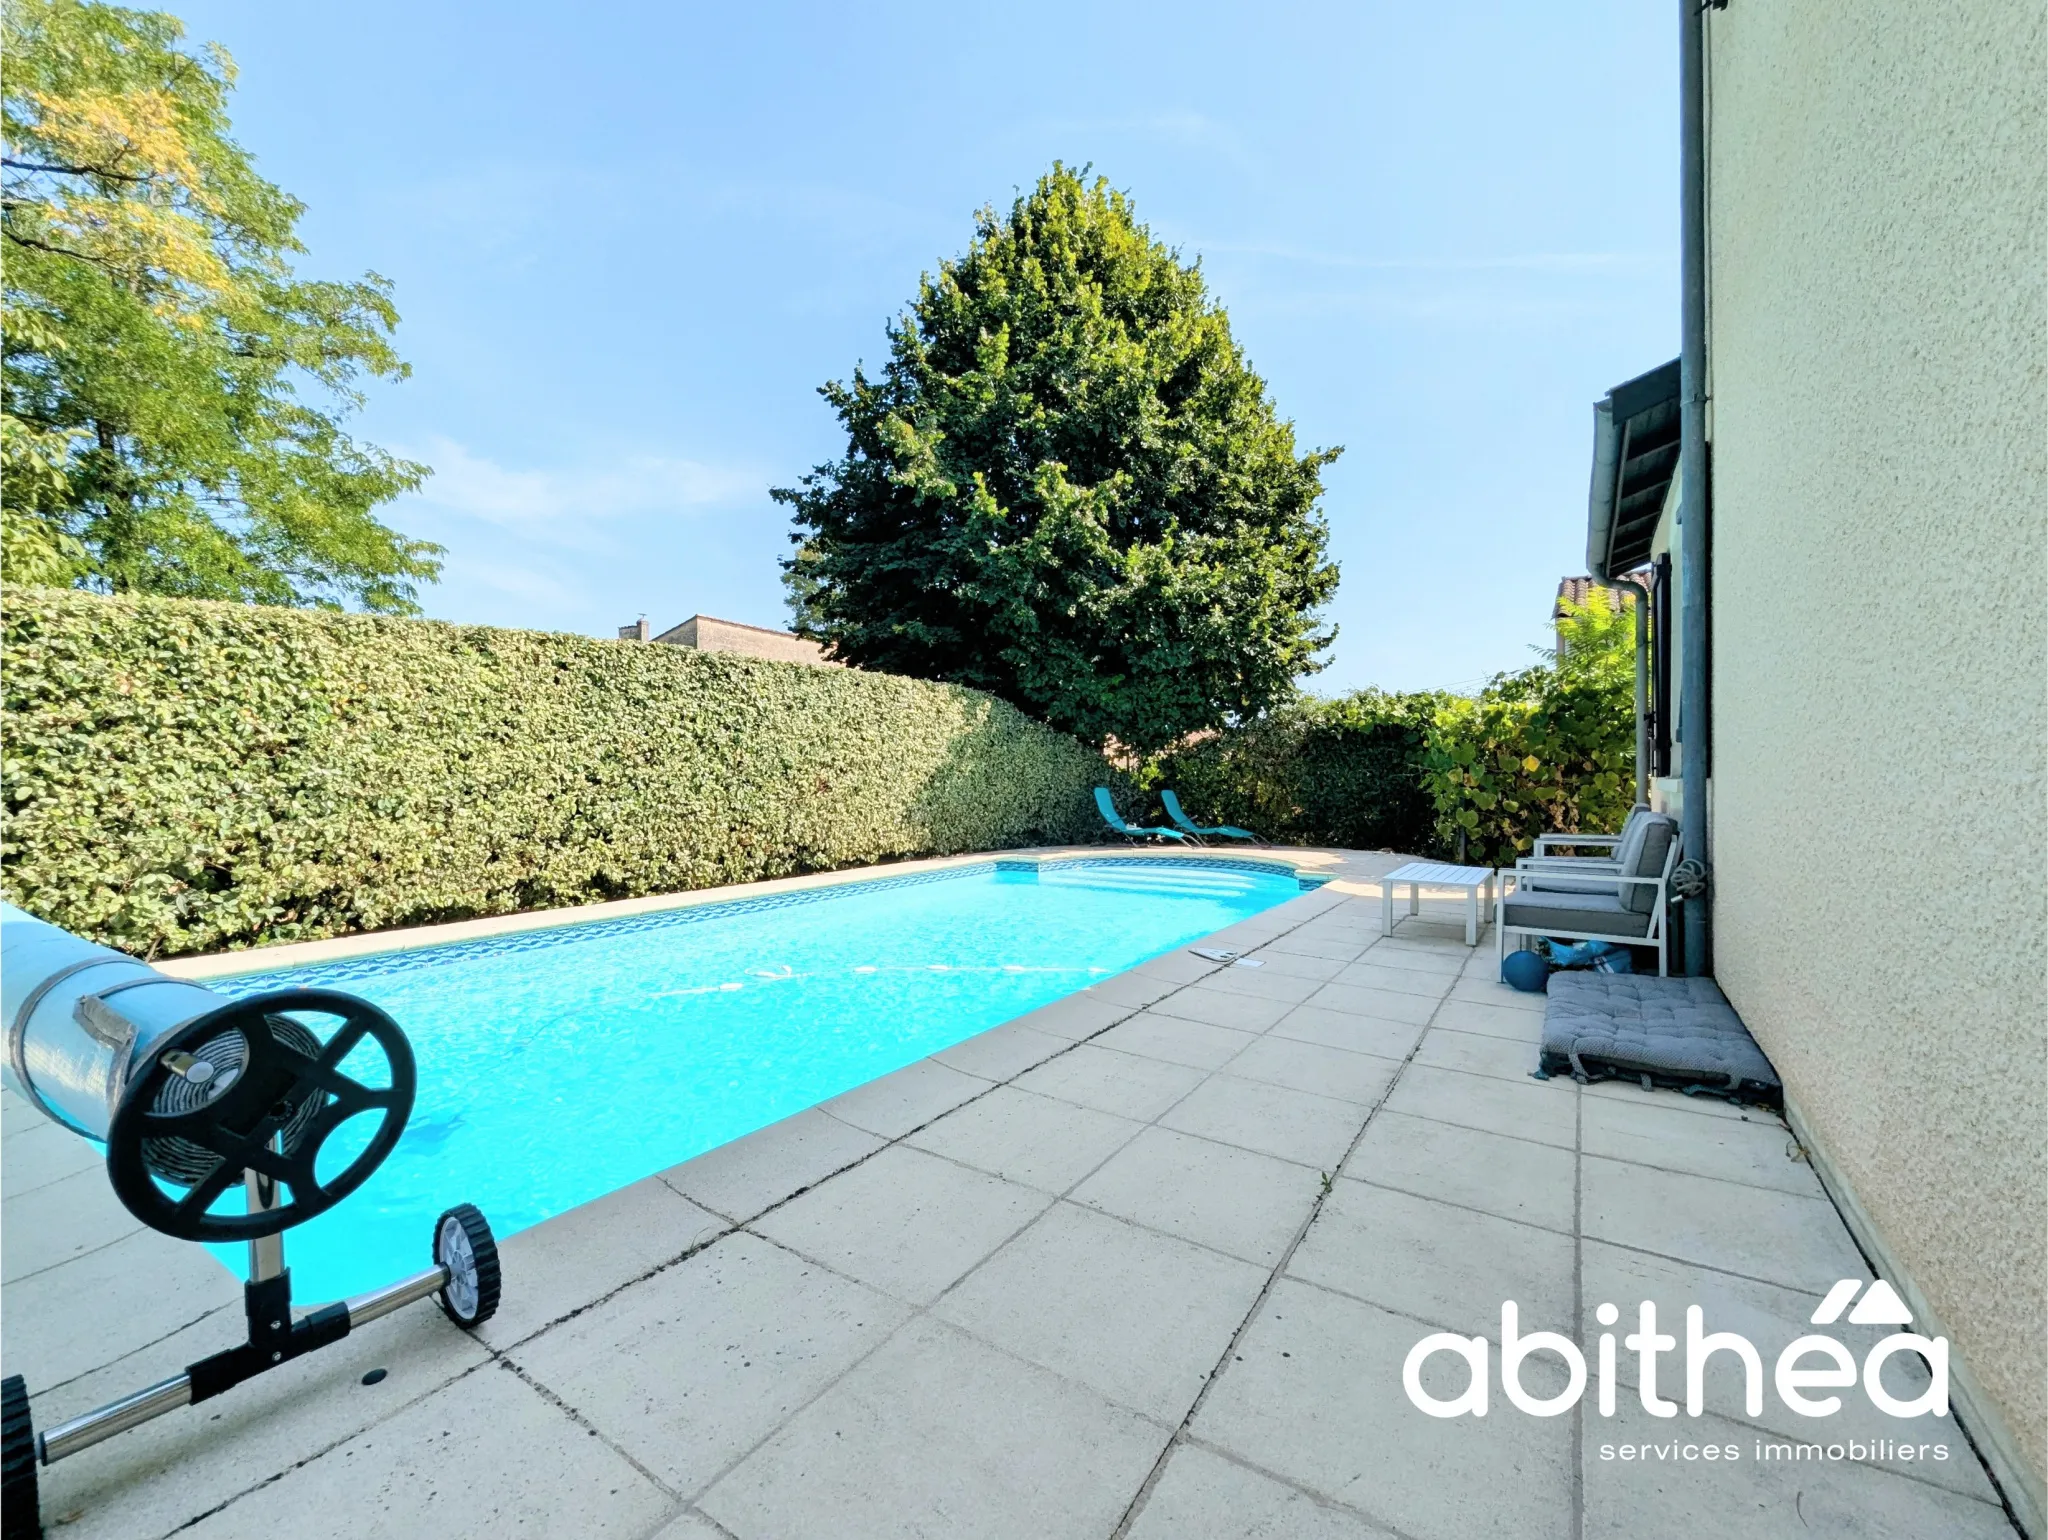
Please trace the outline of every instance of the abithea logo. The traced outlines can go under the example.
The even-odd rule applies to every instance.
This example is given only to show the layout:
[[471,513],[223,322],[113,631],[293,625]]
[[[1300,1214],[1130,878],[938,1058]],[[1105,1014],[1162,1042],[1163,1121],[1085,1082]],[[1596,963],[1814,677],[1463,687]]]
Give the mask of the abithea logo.
[[[1502,1392],[1516,1409],[1538,1417],[1559,1416],[1577,1405],[1586,1389],[1587,1363],[1577,1342],[1548,1330],[1521,1334],[1518,1304],[1507,1300],[1501,1307],[1500,1376]],[[1490,1343],[1484,1338],[1437,1332],[1414,1344],[1403,1366],[1403,1387],[1412,1404],[1434,1418],[1487,1415]],[[1880,1339],[1866,1354],[1859,1373],[1864,1392],[1878,1409],[1898,1419],[1948,1411],[1948,1341],[1901,1331]],[[1859,1381],[1858,1365],[1848,1347],[1834,1336],[1811,1334],[1796,1338],[1778,1354],[1772,1378],[1778,1396],[1790,1410],[1811,1419],[1834,1415],[1843,1403],[1836,1395],[1810,1396],[1808,1391],[1847,1389]],[[1754,1418],[1762,1414],[1764,1369],[1757,1347],[1734,1332],[1705,1332],[1703,1309],[1695,1304],[1685,1311],[1685,1412],[1697,1418],[1703,1411],[1705,1367],[1712,1353],[1732,1353],[1745,1368],[1745,1414]],[[1908,1326],[1913,1318],[1895,1290],[1881,1278],[1864,1290],[1860,1280],[1837,1281],[1811,1318],[1812,1325],[1832,1326],[1846,1314],[1850,1324]],[[1658,1393],[1658,1356],[1679,1346],[1676,1338],[1659,1331],[1655,1304],[1646,1300],[1639,1305],[1637,1330],[1623,1338],[1621,1346],[1638,1357],[1638,1392],[1645,1410],[1658,1418],[1677,1416],[1678,1404]],[[1909,1351],[1927,1362],[1932,1381],[1923,1393],[1905,1400],[1892,1395],[1882,1383],[1882,1368],[1893,1355]],[[1426,1392],[1421,1379],[1424,1363],[1437,1352],[1465,1358],[1471,1379],[1462,1394],[1446,1399]],[[1531,1395],[1521,1384],[1524,1359],[1541,1350],[1561,1357],[1568,1373],[1565,1389],[1550,1398]],[[1596,1404],[1602,1417],[1615,1414],[1616,1339],[1610,1331],[1598,1336]],[[1603,1327],[1618,1323],[1620,1312],[1614,1304],[1601,1303],[1594,1314]]]

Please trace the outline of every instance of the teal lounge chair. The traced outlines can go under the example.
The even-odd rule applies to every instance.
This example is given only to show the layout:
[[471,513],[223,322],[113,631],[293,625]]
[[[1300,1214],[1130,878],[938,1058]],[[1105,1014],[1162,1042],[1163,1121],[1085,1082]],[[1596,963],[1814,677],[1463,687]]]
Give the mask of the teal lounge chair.
[[1190,836],[1172,828],[1138,826],[1127,823],[1117,811],[1107,788],[1098,786],[1094,791],[1097,806],[1111,830],[1130,839],[1143,839],[1158,838],[1181,842],[1188,840]]
[[1194,823],[1183,810],[1174,791],[1169,789],[1162,792],[1162,799],[1165,810],[1170,819],[1183,830],[1194,836],[1212,836],[1216,835],[1262,843],[1253,832],[1232,826],[1203,827]]

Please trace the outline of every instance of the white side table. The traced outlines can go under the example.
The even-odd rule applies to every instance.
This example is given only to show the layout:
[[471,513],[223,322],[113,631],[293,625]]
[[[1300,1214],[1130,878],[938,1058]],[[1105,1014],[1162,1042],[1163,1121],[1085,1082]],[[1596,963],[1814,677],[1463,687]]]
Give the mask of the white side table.
[[1467,900],[1466,945],[1476,947],[1479,922],[1479,894],[1482,887],[1486,890],[1487,913],[1489,920],[1495,918],[1495,875],[1493,869],[1426,862],[1410,862],[1399,867],[1382,877],[1383,934],[1391,935],[1395,925],[1393,894],[1397,884],[1406,883],[1409,889],[1408,915],[1419,913],[1419,891],[1422,886],[1458,888],[1465,890]]

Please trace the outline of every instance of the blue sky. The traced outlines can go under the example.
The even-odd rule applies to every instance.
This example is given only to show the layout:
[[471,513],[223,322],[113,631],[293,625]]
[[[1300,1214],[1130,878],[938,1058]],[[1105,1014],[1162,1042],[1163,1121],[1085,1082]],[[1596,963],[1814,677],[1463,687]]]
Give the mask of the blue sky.
[[1531,660],[1558,576],[1581,571],[1592,400],[1676,352],[1676,20],[1665,8],[1618,0],[1529,5],[990,6],[393,4],[177,5],[194,38],[221,41],[241,66],[235,129],[265,173],[306,202],[307,275],[378,271],[395,281],[411,380],[375,391],[358,431],[437,467],[425,491],[389,508],[390,522],[448,546],[444,580],[422,596],[433,617],[606,634],[644,612],[660,628],[698,612],[780,626],[787,518],[765,493],[837,451],[835,424],[814,388],[886,353],[882,329],[925,271],[966,245],[977,206],[1006,202],[1057,159],[1093,165],[1130,194],[1156,235],[1196,257],[1302,445],[1344,444],[1324,499],[1342,572],[1333,663],[1312,688],[1465,686]]

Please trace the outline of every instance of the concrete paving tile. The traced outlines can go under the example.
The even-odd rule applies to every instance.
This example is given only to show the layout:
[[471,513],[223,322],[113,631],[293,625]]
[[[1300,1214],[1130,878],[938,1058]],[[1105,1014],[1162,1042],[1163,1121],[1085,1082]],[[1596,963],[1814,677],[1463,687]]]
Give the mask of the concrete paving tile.
[[1367,941],[1347,938],[1332,939],[1294,932],[1276,939],[1261,951],[1276,951],[1344,964],[1356,960],[1366,949]]
[[87,1171],[106,1172],[101,1147],[35,1114],[25,1113],[23,1118],[34,1117],[34,1122],[7,1136],[0,1146],[0,1197],[10,1200]]
[[10,1283],[98,1250],[146,1228],[114,1196],[103,1167],[98,1166],[0,1202],[0,1279]]
[[1248,960],[1258,964],[1255,968],[1244,961],[1219,970],[1201,983],[1202,990],[1244,995],[1250,998],[1300,1004],[1316,992],[1322,981],[1268,968],[1262,956]]
[[[196,1408],[175,1411],[39,1473],[44,1515],[69,1540],[125,1540],[142,1535],[165,1535],[392,1415],[443,1385],[489,1361],[483,1348],[426,1301],[356,1330],[342,1341],[286,1364]],[[31,1403],[36,1427],[42,1430],[139,1390],[242,1340],[246,1325],[237,1306]],[[360,1383],[365,1371],[384,1368],[387,1376],[374,1387]]]
[[1194,983],[1217,971],[1221,964],[1212,959],[1198,957],[1185,948],[1176,948],[1137,965],[1134,971],[1144,976],[1180,986]]
[[1516,1081],[1410,1064],[1385,1104],[1391,1110],[1568,1148],[1575,1147],[1576,1085],[1569,1080]]
[[1405,1059],[1424,1031],[1420,1024],[1388,1021],[1310,1005],[1296,1008],[1269,1029],[1272,1036],[1314,1043],[1395,1060]]
[[[1144,1008],[1172,987],[1151,979],[1138,983],[1126,983],[1133,975],[1119,973],[1038,1009],[1012,1018],[1012,1024],[1076,1043]],[[1124,999],[1124,995],[1141,995],[1141,999]]]
[[638,1538],[673,1506],[670,1497],[515,1375],[501,1368],[485,1368],[465,1377],[181,1532],[195,1540],[328,1540],[407,1540],[427,1533],[450,1540],[494,1540],[511,1534]]
[[1527,1010],[1461,999],[1455,991],[1442,1003],[1431,1024],[1436,1027],[1496,1037],[1532,1047],[1541,1043],[1544,1016],[1541,1010]]
[[1301,979],[1326,982],[1333,978],[1349,964],[1332,959],[1305,955],[1280,950],[1277,941],[1258,950],[1254,955],[1268,971]]
[[[1784,1441],[1760,1439],[1752,1429],[1711,1416],[1658,1420],[1624,1399],[1613,1422],[1589,1418],[1584,1447],[1584,1534],[1588,1540],[1642,1540],[1649,1536],[1685,1536],[1689,1540],[1809,1540],[1816,1535],[1856,1540],[2018,1540],[2001,1508],[1871,1467],[1817,1457],[1763,1459],[1758,1450]],[[1671,1447],[1710,1444],[1738,1449],[1736,1461],[1687,1460]],[[1667,1457],[1623,1461],[1617,1457],[1622,1444],[1668,1451]],[[1834,1440],[1807,1438],[1823,1449]]]
[[[1135,1010],[1143,1008],[1171,993],[1180,986],[1172,982],[1132,970],[1087,985],[1084,994],[1069,997],[1058,1005],[1080,1006],[1085,1003],[1100,1020],[1100,1025],[1085,1032],[1071,1031],[1064,1034],[1078,1038],[1088,1036]],[[1039,1030],[1058,1031],[1055,1026],[1031,1021]],[[1045,1007],[1050,1013],[1055,1007]]]
[[1441,999],[1449,990],[1453,979],[1441,972],[1380,964],[1374,955],[1346,966],[1332,981],[1357,987],[1377,989],[1419,995],[1432,1000]]
[[1180,1422],[1267,1279],[1267,1270],[1070,1203],[1059,1203],[988,1259],[934,1306],[934,1313],[986,1341],[1170,1425]]
[[1653,1169],[1588,1155],[1582,1158],[1582,1225],[1588,1236],[1822,1295],[1837,1279],[1864,1276],[1864,1263],[1831,1203],[1751,1186]]
[[512,1351],[511,1360],[679,1494],[695,1494],[893,1331],[910,1314],[902,1304],[743,1233],[641,1283]]
[[[1687,1392],[1683,1354],[1688,1306],[1701,1307],[1704,1332],[1736,1332],[1757,1347],[1764,1375],[1760,1415],[1748,1416],[1744,1367],[1735,1355],[1723,1352],[1708,1356],[1702,1387],[1704,1409],[1803,1442],[1861,1441],[1871,1446],[1914,1445],[1916,1456],[1869,1461],[1988,1503],[1997,1501],[1995,1491],[1952,1416],[1899,1419],[1880,1411],[1857,1386],[1839,1392],[1840,1409],[1826,1418],[1809,1418],[1785,1406],[1770,1377],[1782,1350],[1795,1339],[1823,1330],[1847,1346],[1859,1365],[1878,1341],[1901,1327],[1853,1325],[1843,1320],[1823,1329],[1810,1323],[1819,1302],[1814,1296],[1587,1240],[1582,1251],[1582,1342],[1593,1344],[1601,1331],[1634,1332],[1641,1302],[1655,1304],[1659,1331],[1678,1338],[1679,1348],[1660,1361],[1656,1390],[1668,1399],[1683,1402]],[[1888,1392],[1904,1401],[1923,1394],[1931,1380],[1927,1365],[1917,1354],[1899,1353],[1886,1359],[1881,1375]],[[1641,1379],[1637,1355],[1617,1348],[1617,1401],[1640,1402],[1634,1388]],[[1612,1329],[1599,1323],[1595,1312],[1601,1303],[1615,1304],[1620,1319]],[[1917,1458],[1918,1444],[1946,1444],[1948,1460]],[[1589,1399],[1589,1430],[1606,1426]],[[1688,1424],[1683,1416],[1663,1424],[1666,1430]]]
[[1400,1065],[1399,1061],[1269,1034],[1254,1040],[1228,1064],[1228,1074],[1364,1105],[1375,1103],[1382,1097]]
[[1318,1175],[1296,1164],[1154,1127],[1146,1130],[1072,1191],[1072,1200],[1268,1267],[1277,1261],[1309,1212],[1321,1184]]
[[1519,1307],[1523,1330],[1571,1330],[1576,1246],[1571,1236],[1361,1183],[1338,1183],[1288,1265],[1290,1275],[1462,1333],[1498,1339],[1502,1302],[1513,1299]]
[[883,1076],[820,1104],[817,1109],[838,1120],[888,1140],[896,1138],[989,1090],[989,1081],[952,1069],[930,1058]]
[[1204,1077],[1201,1071],[1151,1058],[1117,1052],[1091,1044],[1082,1044],[1070,1053],[1026,1073],[1013,1083],[1020,1088],[1139,1121],[1151,1121],[1194,1088]]
[[[1402,1391],[1402,1366],[1410,1348],[1429,1332],[1416,1321],[1285,1279],[1274,1290],[1191,1426],[1192,1436],[1360,1510],[1418,1540],[1566,1540],[1572,1533],[1572,1417],[1535,1418],[1501,1408],[1482,1418],[1433,1419],[1410,1405]],[[1441,1398],[1463,1392],[1468,1376],[1463,1363],[1438,1353],[1424,1366],[1423,1387]],[[1525,1363],[1523,1382],[1534,1396],[1554,1395],[1563,1381],[1541,1355]]]
[[1383,1110],[1372,1119],[1358,1147],[1346,1163],[1341,1175],[1560,1231],[1571,1232],[1575,1221],[1576,1158],[1571,1150]]
[[22,1374],[32,1393],[68,1381],[119,1360],[225,1307],[241,1312],[242,1283],[202,1248],[144,1229],[103,1248],[5,1286],[0,1312],[9,1324],[1,1340],[5,1372]]
[[685,1510],[653,1535],[650,1540],[730,1540],[729,1532],[695,1510]]
[[0,1139],[12,1138],[16,1133],[22,1132],[35,1123],[48,1121],[13,1092],[0,1087]]
[[810,1108],[658,1174],[664,1182],[699,1205],[737,1220],[746,1220],[882,1148],[885,1140]]
[[1472,952],[1462,944],[1462,920],[1456,941],[1432,944],[1409,932],[1381,939],[1362,961],[1370,965],[1431,972],[1441,976],[1448,987],[1455,984]]
[[1340,1011],[1355,1015],[1422,1025],[1428,1022],[1438,1007],[1432,998],[1397,991],[1363,988],[1335,981],[1322,987],[1307,1003],[1319,1008]]
[[1009,1023],[971,1037],[931,1057],[948,1068],[996,1082],[1005,1081],[1069,1048],[1072,1040],[1042,1032],[1018,1023]]
[[1165,1431],[1073,1383],[1010,1357],[934,1320],[909,1326],[790,1422],[700,1499],[701,1508],[743,1540],[830,1536],[836,1540],[1096,1540],[1112,1530],[1164,1444]]
[[894,1146],[753,1223],[756,1231],[859,1281],[915,1303],[929,1303],[1051,1202],[1049,1194],[974,1171],[906,1146]]
[[1393,1535],[1354,1513],[1314,1497],[1198,1445],[1184,1444],[1177,1448],[1129,1532],[1129,1540],[1394,1540]]
[[506,1286],[498,1314],[478,1328],[478,1335],[495,1349],[508,1346],[713,1239],[729,1228],[729,1222],[689,1201],[659,1179],[651,1177],[569,1210],[499,1243]]
[[1334,1171],[1365,1119],[1365,1109],[1354,1103],[1220,1073],[1213,1075],[1159,1120],[1163,1127],[1232,1144],[1325,1171]]
[[1182,989],[1151,1007],[1152,1012],[1247,1032],[1260,1032],[1275,1024],[1298,1003],[1287,999],[1264,999],[1226,992],[1203,985]]
[[1414,1058],[1418,1064],[1517,1081],[1529,1079],[1538,1066],[1538,1051],[1534,1044],[1483,1034],[1435,1026],[1426,1033]]
[[1127,1020],[1095,1040],[1095,1046],[1206,1070],[1222,1066],[1259,1038],[1256,1034],[1148,1011]]
[[1055,1194],[1065,1191],[1143,1130],[1142,1124],[1005,1085],[910,1136],[908,1144],[1014,1182]]
[[1547,995],[1518,991],[1498,980],[1497,976],[1483,980],[1461,975],[1450,990],[1447,1001],[1507,1010],[1520,1011],[1540,1017],[1544,1013]]
[[1796,1138],[1775,1115],[1759,1109],[1728,1119],[1688,1117],[1659,1099],[1588,1099],[1583,1106],[1582,1147],[1587,1153],[1768,1187],[1803,1196],[1821,1198],[1826,1195],[1812,1166],[1801,1156]]
[[1609,1080],[1590,1083],[1582,1089],[1586,1098],[1632,1106],[1645,1105],[1664,1111],[1744,1121],[1774,1120],[1775,1115],[1765,1109],[1732,1102],[1717,1096],[1703,1094],[1689,1095],[1683,1092],[1661,1088],[1645,1089],[1637,1080]]

